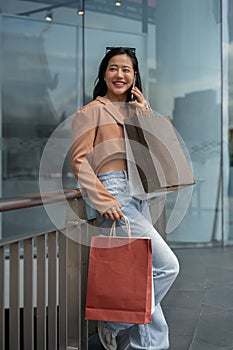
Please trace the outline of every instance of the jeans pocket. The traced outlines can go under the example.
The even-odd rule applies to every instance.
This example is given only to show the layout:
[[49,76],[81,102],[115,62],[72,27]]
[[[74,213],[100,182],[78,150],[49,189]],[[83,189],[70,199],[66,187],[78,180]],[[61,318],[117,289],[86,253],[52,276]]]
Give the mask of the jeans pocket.
[[104,186],[112,196],[117,197],[118,197],[123,194],[126,190],[127,189],[127,185],[128,181],[126,179],[118,178],[114,178],[112,179],[108,179],[102,182]]
[[104,223],[105,219],[103,215],[101,215],[98,211],[96,217],[98,225],[101,227]]

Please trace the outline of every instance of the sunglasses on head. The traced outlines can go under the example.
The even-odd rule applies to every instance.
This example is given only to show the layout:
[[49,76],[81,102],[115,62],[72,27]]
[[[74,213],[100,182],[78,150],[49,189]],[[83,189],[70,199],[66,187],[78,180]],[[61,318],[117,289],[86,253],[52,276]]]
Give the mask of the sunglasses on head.
[[121,49],[120,48],[128,50],[130,50],[134,55],[136,51],[136,48],[126,47],[106,47],[105,55],[110,51],[117,49]]

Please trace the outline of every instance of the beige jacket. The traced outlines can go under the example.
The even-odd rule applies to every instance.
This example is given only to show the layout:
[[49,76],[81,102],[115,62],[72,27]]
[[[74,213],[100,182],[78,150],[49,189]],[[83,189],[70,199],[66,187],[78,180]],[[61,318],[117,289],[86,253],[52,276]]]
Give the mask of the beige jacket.
[[119,106],[112,103],[107,99],[103,97],[99,97],[87,105],[78,110],[73,120],[72,129],[71,164],[74,173],[81,186],[85,189],[90,200],[98,211],[104,212],[118,204],[117,200],[109,193],[99,180],[96,174],[102,165],[112,159],[121,158],[125,158],[125,147],[123,126],[125,114],[127,110],[126,104],[119,104]]

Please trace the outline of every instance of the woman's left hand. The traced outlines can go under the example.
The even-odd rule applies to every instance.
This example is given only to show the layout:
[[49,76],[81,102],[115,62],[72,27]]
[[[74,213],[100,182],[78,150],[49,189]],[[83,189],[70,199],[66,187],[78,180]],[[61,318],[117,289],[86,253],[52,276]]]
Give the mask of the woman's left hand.
[[148,102],[147,101],[140,90],[136,87],[134,87],[131,89],[131,93],[136,97],[136,100],[132,101],[131,101],[128,103],[141,107],[145,107],[145,109],[148,105]]

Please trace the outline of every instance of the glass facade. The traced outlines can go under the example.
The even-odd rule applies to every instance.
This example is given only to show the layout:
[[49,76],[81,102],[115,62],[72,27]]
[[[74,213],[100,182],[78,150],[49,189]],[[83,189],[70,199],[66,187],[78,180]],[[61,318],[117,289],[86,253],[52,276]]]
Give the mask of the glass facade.
[[[197,184],[192,188],[167,195],[166,213],[167,217],[167,240],[171,246],[227,245],[233,243],[233,232],[231,220],[233,209],[233,151],[232,74],[233,6],[231,1],[223,0],[126,0],[118,7],[114,1],[99,0],[62,3],[56,0],[48,0],[44,2],[12,0],[5,1],[1,0],[0,37],[1,66],[0,71],[0,108],[2,141],[1,164],[1,180],[2,196],[6,197],[39,192],[39,168],[41,156],[46,142],[54,130],[79,107],[91,100],[94,81],[97,75],[98,65],[104,54],[106,46],[121,46],[136,47],[143,82],[144,94],[149,100],[152,108],[164,115],[169,115],[185,143],[190,155]],[[51,224],[43,208],[27,210],[2,214],[2,236],[14,235],[19,232],[33,232],[47,229]],[[48,171],[48,180],[55,191],[57,178],[63,175],[65,188],[73,188],[76,184],[66,160],[62,174],[55,174]],[[47,22],[44,18],[47,13],[52,11],[53,21]],[[78,15],[78,10],[85,10],[85,15]],[[35,218],[32,220],[25,220],[26,216]]]

